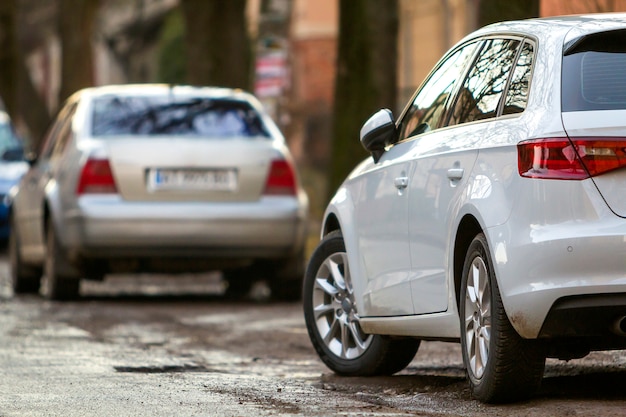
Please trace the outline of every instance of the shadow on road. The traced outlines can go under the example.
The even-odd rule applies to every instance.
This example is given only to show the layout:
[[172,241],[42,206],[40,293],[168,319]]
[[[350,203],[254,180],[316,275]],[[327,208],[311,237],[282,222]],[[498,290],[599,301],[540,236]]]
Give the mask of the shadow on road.
[[226,296],[225,285],[219,273],[201,274],[161,275],[156,274],[111,276],[102,282],[82,281],[81,286],[81,298],[76,301],[92,301],[146,302],[170,303],[175,302],[217,302],[240,303],[267,303],[270,299],[269,287],[263,282],[258,282],[254,284],[249,294],[235,298]]
[[572,372],[579,373],[575,375],[563,375],[551,377],[545,377],[542,383],[542,387],[537,396],[545,399],[562,399],[601,400],[626,400],[626,394],[623,383],[626,379],[626,369],[620,368],[616,365],[579,366],[572,367]]

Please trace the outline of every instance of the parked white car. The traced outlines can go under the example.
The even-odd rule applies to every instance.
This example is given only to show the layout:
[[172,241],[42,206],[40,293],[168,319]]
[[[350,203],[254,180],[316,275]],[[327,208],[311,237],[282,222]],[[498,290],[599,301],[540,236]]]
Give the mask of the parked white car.
[[626,349],[626,13],[549,18],[493,24],[465,37],[442,58],[395,121],[389,109],[376,112],[361,130],[361,142],[373,155],[354,169],[332,198],[323,217],[322,240],[310,259],[304,282],[304,313],[310,338],[321,359],[331,370],[344,375],[393,374],[410,363],[422,340],[460,341],[472,395],[483,402],[503,402],[528,398],[541,384],[546,357],[570,359],[583,357],[593,350]]
[[282,299],[300,298],[309,201],[299,182],[292,158],[280,131],[253,96],[243,91],[219,88],[143,84],[96,87],[79,91],[69,98],[60,111],[12,200],[10,216],[12,229],[9,245],[13,289],[18,293],[38,292],[43,274],[43,293],[51,299],[70,299],[79,295],[81,279],[100,279],[117,272],[191,272],[221,269],[228,284],[227,293],[233,296],[244,295],[256,279],[266,279],[275,298]]

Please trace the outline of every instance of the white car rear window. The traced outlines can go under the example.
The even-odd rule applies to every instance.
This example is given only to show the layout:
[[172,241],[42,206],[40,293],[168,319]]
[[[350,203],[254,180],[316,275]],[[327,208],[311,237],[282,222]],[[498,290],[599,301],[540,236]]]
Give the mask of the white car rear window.
[[593,34],[581,39],[566,49],[563,59],[562,84],[562,108],[563,112],[576,111],[613,110],[626,109],[626,30],[617,30]]

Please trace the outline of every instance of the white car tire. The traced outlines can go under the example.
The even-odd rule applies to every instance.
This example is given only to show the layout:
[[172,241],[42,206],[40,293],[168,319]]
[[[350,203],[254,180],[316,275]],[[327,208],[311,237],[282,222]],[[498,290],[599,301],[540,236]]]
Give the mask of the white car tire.
[[539,341],[524,339],[512,327],[504,309],[495,275],[487,242],[485,236],[481,233],[474,238],[468,249],[464,263],[460,295],[460,313],[462,353],[472,396],[481,401],[489,403],[501,403],[526,399],[540,387],[545,365],[545,353]]

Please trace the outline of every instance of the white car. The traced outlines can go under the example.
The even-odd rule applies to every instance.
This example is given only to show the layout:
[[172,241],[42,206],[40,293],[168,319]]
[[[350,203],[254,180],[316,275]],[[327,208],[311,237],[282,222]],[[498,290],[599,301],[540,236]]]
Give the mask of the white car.
[[537,19],[494,24],[474,32],[455,45],[436,66],[395,121],[389,109],[376,112],[361,129],[361,142],[372,156],[357,166],[335,193],[324,215],[320,243],[309,261],[304,284],[304,314],[311,341],[325,365],[342,375],[392,374],[404,368],[413,359],[421,340],[460,341],[472,395],[483,402],[503,402],[528,398],[541,384],[546,358],[575,359],[595,350],[626,349],[626,13]]
[[52,299],[70,299],[79,296],[80,279],[102,279],[112,273],[157,272],[187,272],[221,270],[228,284],[227,293],[233,296],[244,295],[256,279],[266,279],[274,296],[279,299],[300,299],[308,212],[308,198],[299,183],[296,170],[282,134],[254,97],[242,91],[220,88],[144,84],[95,87],[76,92],[61,109],[12,199],[9,250],[13,288],[16,293],[38,292],[43,278],[43,294]]

